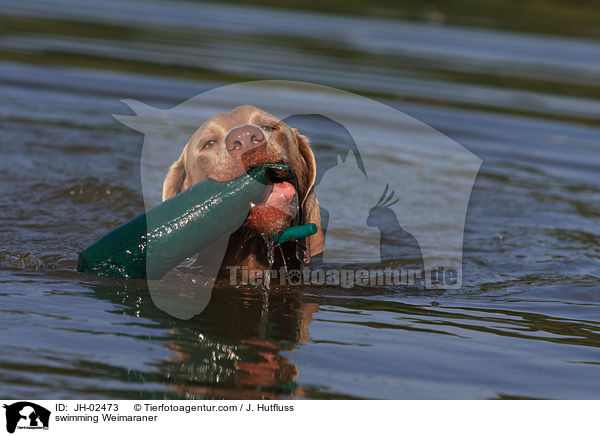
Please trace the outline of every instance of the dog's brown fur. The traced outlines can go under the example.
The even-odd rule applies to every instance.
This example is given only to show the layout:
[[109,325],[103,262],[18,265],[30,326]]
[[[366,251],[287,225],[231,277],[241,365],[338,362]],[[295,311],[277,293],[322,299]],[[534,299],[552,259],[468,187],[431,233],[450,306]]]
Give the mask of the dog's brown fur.
[[[242,175],[248,168],[266,163],[288,163],[297,176],[298,183],[297,190],[299,209],[303,223],[316,223],[319,232],[303,241],[307,248],[307,259],[323,251],[324,245],[319,207],[313,188],[316,176],[316,161],[307,138],[275,117],[253,106],[239,106],[231,111],[216,114],[209,119],[195,132],[178,159],[170,168],[163,184],[163,201],[208,178],[219,180],[231,180]],[[220,277],[229,276],[226,266],[239,266],[251,269],[264,269],[268,266],[266,246],[262,234],[272,235],[291,224],[291,217],[271,212],[257,216],[278,216],[265,222],[246,221],[243,226],[231,235],[221,268]],[[250,125],[260,128],[264,126],[274,127],[266,144],[237,157],[228,152],[225,142],[227,136],[235,127]],[[277,268],[285,262],[288,267],[297,267],[299,263],[296,258],[296,242],[289,242],[282,245],[284,260],[281,254],[276,253],[276,261],[272,268]],[[206,146],[208,140],[215,141],[212,145]]]

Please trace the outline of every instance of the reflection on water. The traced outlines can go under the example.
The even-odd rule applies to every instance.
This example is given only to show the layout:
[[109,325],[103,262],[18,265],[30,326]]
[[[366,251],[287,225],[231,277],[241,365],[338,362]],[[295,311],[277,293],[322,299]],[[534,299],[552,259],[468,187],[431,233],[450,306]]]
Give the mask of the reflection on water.
[[[145,288],[132,283],[125,287],[102,281],[59,291],[3,293],[2,323],[12,341],[2,358],[2,380],[11,393],[23,395],[32,392],[56,396],[84,394],[96,397],[142,398],[426,398],[432,396],[441,398],[552,397],[593,397],[597,391],[597,348],[600,344],[600,320],[596,304],[560,304],[555,301],[518,300],[511,298],[447,298],[442,291],[436,295],[384,293],[357,289],[341,292],[336,289],[277,291],[267,294],[222,290],[216,291],[206,311],[189,322],[166,316],[154,307]],[[26,341],[16,341],[29,330],[51,327]],[[76,278],[76,273],[53,274],[57,284]],[[44,284],[30,274],[30,281],[40,290]]]
[[[367,18],[185,2],[109,2],[110,6],[89,0],[73,3],[7,0],[0,12],[0,146],[3,154],[0,163],[0,328],[4,331],[0,359],[0,390],[8,397],[84,398],[597,398],[599,390],[600,304],[599,264],[600,144],[598,137],[600,46],[596,41]],[[217,289],[204,313],[188,321],[174,319],[154,307],[144,282],[122,282],[84,276],[74,272],[77,252],[110,229],[144,210],[140,181],[141,136],[119,124],[110,114],[128,113],[118,99],[133,98],[165,109],[225,82],[273,78],[321,83],[372,96],[429,124],[484,159],[471,198],[464,236],[463,287],[449,292],[399,288],[340,288],[300,286],[268,292]],[[354,147],[345,129],[327,119],[299,114],[286,121],[310,137],[320,165],[317,183],[327,177],[338,156]],[[389,155],[386,141],[397,127],[383,121],[367,125],[373,140],[368,152],[404,169],[419,163]],[[265,96],[266,101],[282,102],[297,95],[290,87]],[[393,220],[382,226],[384,210],[372,211],[372,230],[397,225]],[[393,260],[417,265],[421,260],[413,243],[412,250]],[[343,234],[349,250],[361,250],[360,235]],[[203,109],[208,115],[227,107],[228,101],[213,101]],[[354,218],[350,210],[337,222],[343,226]],[[414,132],[415,141],[427,139]]]

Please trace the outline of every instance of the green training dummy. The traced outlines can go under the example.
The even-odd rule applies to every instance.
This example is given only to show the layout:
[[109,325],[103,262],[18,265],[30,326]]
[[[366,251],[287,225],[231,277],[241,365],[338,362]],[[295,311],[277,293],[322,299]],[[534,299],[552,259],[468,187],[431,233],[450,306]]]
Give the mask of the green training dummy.
[[192,256],[228,232],[233,232],[242,225],[250,210],[250,203],[260,201],[264,196],[270,173],[274,171],[290,171],[289,166],[280,164],[265,164],[232,181],[220,182],[208,179],[193,186],[113,230],[80,253],[77,270],[81,272],[120,278],[136,278],[159,279],[185,259]]

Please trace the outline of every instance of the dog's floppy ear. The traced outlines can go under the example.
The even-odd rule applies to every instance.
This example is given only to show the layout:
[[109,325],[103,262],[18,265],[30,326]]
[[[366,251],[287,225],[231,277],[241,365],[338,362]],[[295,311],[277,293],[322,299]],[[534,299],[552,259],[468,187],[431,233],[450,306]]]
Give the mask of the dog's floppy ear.
[[177,161],[173,163],[169,169],[163,184],[163,189],[162,200],[164,201],[176,195],[189,187],[189,183],[187,180],[187,176],[185,166],[185,156],[186,156],[189,143],[188,143]]
[[293,130],[299,151],[306,165],[307,171],[307,185],[304,198],[300,199],[304,223],[313,223],[317,225],[317,232],[309,237],[305,238],[307,262],[314,256],[320,253],[324,250],[324,239],[321,224],[321,220],[319,204],[313,189],[316,177],[316,162],[315,157],[309,145],[309,140],[305,136],[300,134],[296,129],[291,129]]

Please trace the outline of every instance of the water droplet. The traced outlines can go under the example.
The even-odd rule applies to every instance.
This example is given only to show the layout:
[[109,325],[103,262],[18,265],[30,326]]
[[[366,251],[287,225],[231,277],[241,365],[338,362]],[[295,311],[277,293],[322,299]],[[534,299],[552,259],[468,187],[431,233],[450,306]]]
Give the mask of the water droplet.
[[262,235],[266,245],[267,249],[267,256],[268,264],[267,269],[264,276],[264,286],[266,290],[270,290],[271,274],[271,270],[273,266],[274,262],[274,251],[275,243],[273,238],[266,235]]

